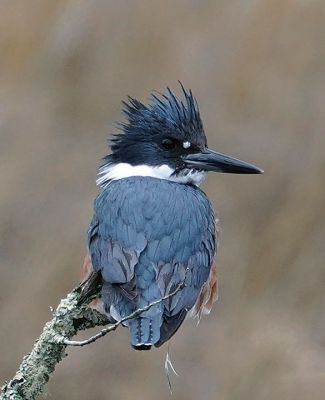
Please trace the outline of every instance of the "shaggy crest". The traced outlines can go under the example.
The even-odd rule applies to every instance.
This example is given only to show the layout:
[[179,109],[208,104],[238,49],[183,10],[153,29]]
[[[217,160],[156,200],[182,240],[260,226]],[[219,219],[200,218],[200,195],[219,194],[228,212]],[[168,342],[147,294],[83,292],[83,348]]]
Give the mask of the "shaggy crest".
[[124,146],[131,144],[124,141],[126,135],[130,141],[133,138],[136,142],[147,141],[149,136],[151,141],[156,136],[166,135],[178,138],[183,138],[189,140],[197,138],[199,133],[204,142],[205,138],[203,127],[197,102],[193,95],[191,90],[187,91],[179,81],[184,98],[182,99],[177,98],[173,91],[168,87],[165,93],[152,92],[148,106],[138,100],[129,96],[128,102],[122,101],[123,107],[122,111],[126,118],[126,122],[118,123],[115,125],[123,132],[113,135],[111,142],[111,149],[113,153],[127,150]]

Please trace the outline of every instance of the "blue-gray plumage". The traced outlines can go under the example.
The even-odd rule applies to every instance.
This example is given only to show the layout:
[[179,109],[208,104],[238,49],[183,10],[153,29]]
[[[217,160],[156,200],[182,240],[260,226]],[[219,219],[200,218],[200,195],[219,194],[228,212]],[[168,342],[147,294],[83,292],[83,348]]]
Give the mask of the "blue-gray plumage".
[[192,308],[197,316],[210,308],[216,296],[216,272],[213,263],[216,246],[216,230],[214,213],[207,197],[198,187],[208,171],[240,173],[261,173],[262,171],[253,165],[208,149],[197,103],[191,92],[187,92],[182,86],[184,101],[179,100],[169,88],[166,95],[152,95],[152,101],[148,106],[130,97],[128,103],[124,103],[125,122],[119,125],[122,132],[113,138],[111,146],[112,153],[104,158],[97,183],[103,188],[95,202],[93,219],[88,234],[88,248],[93,269],[102,276],[102,298],[106,312],[118,320],[174,292],[180,284],[185,283],[181,290],[126,323],[129,328],[132,346],[137,349],[149,349],[152,345],[159,346],[172,337]]
[[[131,340],[132,345],[161,344],[169,338],[195,303],[202,285],[207,281],[215,251],[215,220],[211,205],[206,195],[197,187],[180,184],[166,180],[139,176],[115,181],[108,185],[98,197],[95,204],[95,214],[89,232],[89,248],[94,270],[101,272],[104,281],[102,297],[106,308],[109,313],[112,305],[120,317],[125,317],[135,310],[144,306],[174,290],[185,280],[186,286],[173,297],[143,313],[139,318],[130,322]],[[173,326],[169,332],[167,325]]]

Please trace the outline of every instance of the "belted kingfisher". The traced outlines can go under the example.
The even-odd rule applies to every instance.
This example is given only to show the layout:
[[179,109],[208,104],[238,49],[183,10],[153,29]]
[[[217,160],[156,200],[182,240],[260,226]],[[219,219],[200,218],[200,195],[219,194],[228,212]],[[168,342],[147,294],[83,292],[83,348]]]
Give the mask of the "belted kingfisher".
[[117,125],[122,132],[113,136],[111,144],[111,154],[105,157],[96,183],[102,188],[94,203],[94,214],[88,233],[89,255],[93,270],[99,272],[102,280],[102,301],[105,309],[116,321],[171,293],[184,281],[184,286],[172,296],[155,305],[135,318],[125,322],[129,329],[131,345],[138,350],[150,349],[152,345],[159,347],[173,336],[189,313],[197,317],[209,312],[217,294],[217,276],[214,262],[218,230],[212,206],[207,196],[199,187],[208,171],[244,174],[258,174],[264,172],[256,166],[208,149],[197,102],[191,93],[182,86],[183,98],[179,99],[168,87],[165,94],[152,93],[150,103],[146,105],[130,96],[127,102],[123,102],[123,111],[126,121]]

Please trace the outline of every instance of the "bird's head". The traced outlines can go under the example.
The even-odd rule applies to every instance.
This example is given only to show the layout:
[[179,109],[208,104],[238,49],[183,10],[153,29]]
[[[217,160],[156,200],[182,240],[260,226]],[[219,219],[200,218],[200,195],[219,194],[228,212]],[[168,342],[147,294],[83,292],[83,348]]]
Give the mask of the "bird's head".
[[113,137],[111,144],[112,153],[104,158],[104,163],[100,169],[97,183],[104,186],[111,181],[131,176],[149,176],[189,184],[200,184],[208,171],[243,174],[258,174],[264,171],[253,165],[229,156],[210,150],[207,146],[207,141],[200,115],[197,102],[190,91],[186,91],[181,84],[184,98],[180,101],[168,87],[166,94],[152,93],[151,102],[147,105],[129,96],[128,102],[123,102],[123,112],[126,117],[126,121],[117,125],[121,132]]

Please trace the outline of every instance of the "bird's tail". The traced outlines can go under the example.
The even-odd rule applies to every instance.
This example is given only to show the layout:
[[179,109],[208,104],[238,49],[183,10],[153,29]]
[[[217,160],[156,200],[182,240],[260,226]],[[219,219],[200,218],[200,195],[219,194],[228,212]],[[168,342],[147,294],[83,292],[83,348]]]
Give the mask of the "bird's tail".
[[132,347],[137,350],[150,350],[151,346],[158,342],[160,338],[161,318],[161,314],[151,316],[140,316],[135,319],[129,321],[129,327],[131,343]]

